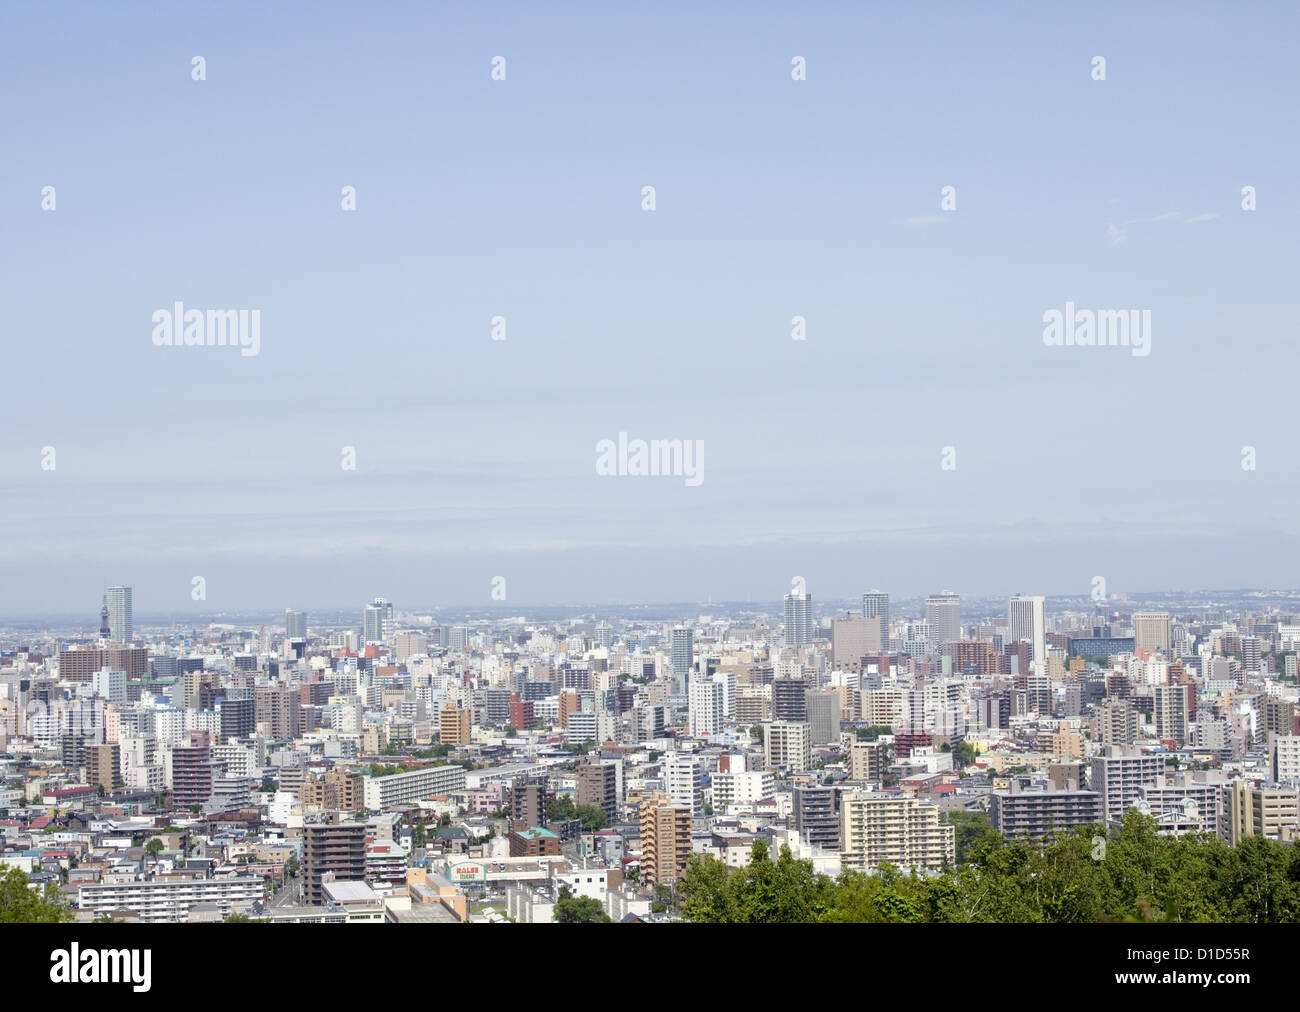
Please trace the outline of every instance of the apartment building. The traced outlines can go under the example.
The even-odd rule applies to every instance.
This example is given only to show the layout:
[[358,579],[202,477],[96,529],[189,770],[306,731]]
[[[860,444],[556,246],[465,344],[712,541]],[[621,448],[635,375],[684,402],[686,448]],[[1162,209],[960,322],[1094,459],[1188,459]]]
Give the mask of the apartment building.
[[380,777],[365,776],[363,789],[364,807],[372,811],[380,811],[410,805],[415,802],[434,796],[448,794],[465,789],[465,769],[457,765],[446,765],[419,769]]
[[1300,825],[1300,794],[1295,787],[1286,787],[1279,785],[1254,785],[1248,781],[1240,780],[1222,788],[1219,833],[1224,841],[1234,846],[1246,836],[1261,836],[1284,842],[1292,842]]
[[863,794],[841,798],[840,817],[841,861],[843,868],[870,872],[887,863],[902,870],[936,871],[955,862],[955,828],[941,823],[938,808],[915,798]]
[[764,725],[764,742],[765,764],[768,769],[785,768],[791,773],[805,772],[811,765],[811,745],[810,726],[805,722],[774,721]]
[[335,879],[341,881],[364,881],[366,873],[366,843],[367,827],[365,823],[340,823],[336,824],[311,824],[303,827],[303,858],[304,898],[309,905],[319,905],[323,902],[322,879],[326,873],[332,873]]
[[1089,787],[1102,795],[1106,820],[1120,822],[1125,813],[1141,795],[1142,787],[1153,784],[1165,775],[1165,759],[1162,753],[1146,753],[1119,746],[1104,746],[1102,753],[1091,760]]
[[691,812],[689,807],[673,804],[668,795],[662,792],[652,792],[641,801],[640,821],[642,858],[642,877],[651,886],[676,882],[684,873],[691,848]]
[[995,830],[1009,838],[1025,838],[1037,841],[1077,826],[1090,826],[1104,824],[1103,799],[1099,792],[1088,790],[1050,790],[1027,791],[1015,787],[1007,791],[994,791],[990,796],[990,818]]
[[105,915],[120,910],[136,911],[142,921],[149,923],[178,923],[187,919],[191,907],[198,905],[216,905],[223,916],[243,911],[264,897],[265,883],[261,875],[238,875],[215,878],[156,879],[149,881],[82,883],[77,893],[77,905],[82,910]]

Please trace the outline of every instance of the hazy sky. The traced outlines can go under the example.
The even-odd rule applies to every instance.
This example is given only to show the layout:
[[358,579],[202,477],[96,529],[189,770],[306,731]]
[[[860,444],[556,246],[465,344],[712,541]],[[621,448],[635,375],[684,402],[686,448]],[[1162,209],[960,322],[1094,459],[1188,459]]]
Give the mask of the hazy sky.
[[[96,610],[106,584],[134,585],[137,611],[342,606],[383,594],[404,608],[487,602],[497,574],[518,603],[779,597],[800,574],[816,597],[887,591],[1085,593],[1094,574],[1118,590],[1297,584],[1297,451],[1292,390],[1298,358],[1295,5],[980,6],[966,4],[368,5],[21,5],[0,33],[0,295],[4,308],[5,395],[0,401],[0,611]],[[188,308],[261,310],[261,353],[153,345],[151,314],[179,300]],[[1077,307],[1152,311],[1152,352],[1043,345],[1044,311]],[[704,441],[703,479],[597,476],[596,443],[629,437]],[[342,187],[356,186],[357,210],[340,209]],[[807,318],[807,341],[791,340],[793,316]],[[956,211],[940,210],[942,187],[956,187]],[[193,576],[206,578],[206,602],[191,602]],[[807,59],[807,81],[791,80],[792,57]],[[340,468],[342,446],[356,447],[356,471]],[[942,447],[956,447],[956,471],[940,469]],[[41,210],[42,187],[56,187],[57,210]],[[506,57],[506,81],[491,80],[492,57]],[[1257,188],[1257,211],[1240,208],[1245,185]],[[1257,470],[1242,470],[1242,447],[1256,447]],[[642,211],[642,186],[655,186],[656,210]],[[496,315],[507,318],[506,341],[489,336]]]

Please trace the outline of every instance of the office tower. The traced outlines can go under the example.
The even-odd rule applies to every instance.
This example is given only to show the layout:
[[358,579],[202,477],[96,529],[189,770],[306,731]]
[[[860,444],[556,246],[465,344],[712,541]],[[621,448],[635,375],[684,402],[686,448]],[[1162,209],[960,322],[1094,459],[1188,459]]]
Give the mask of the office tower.
[[1194,686],[1179,684],[1175,685],[1159,685],[1154,687],[1154,719],[1158,738],[1172,740],[1180,747],[1187,742],[1188,730],[1194,716],[1192,697]]
[[455,746],[467,745],[471,743],[471,715],[469,710],[460,708],[455,703],[448,701],[442,707],[439,714],[439,744]]
[[763,725],[765,761],[766,768],[771,769],[785,768],[791,773],[807,772],[811,764],[811,742],[809,725],[805,722],[774,721]]
[[806,704],[807,686],[803,679],[787,678],[776,678],[772,683],[772,705],[771,710],[774,720],[802,722],[807,720],[807,708]]
[[450,628],[449,633],[448,648],[454,653],[463,653],[467,651],[469,647],[470,631],[468,625],[457,625]]
[[879,640],[878,651],[889,649],[890,605],[889,594],[875,589],[863,593],[863,617],[869,625],[873,626],[877,632],[872,634]]
[[1155,782],[1165,774],[1165,760],[1162,754],[1148,754],[1118,746],[1105,745],[1101,755],[1092,758],[1089,786],[1103,796],[1105,818],[1109,821],[1121,821],[1126,811],[1140,795],[1142,788]]
[[597,624],[595,640],[597,644],[600,648],[608,650],[612,646],[613,638],[613,633],[612,628],[607,622],[603,620]]
[[810,691],[805,694],[806,719],[810,729],[810,742],[812,746],[826,745],[838,741],[840,732],[840,697],[837,691]]
[[723,708],[724,686],[719,682],[698,678],[692,680],[689,687],[689,731],[692,736],[715,736],[723,730]]
[[949,592],[929,596],[926,601],[926,621],[930,628],[930,641],[932,646],[946,652],[948,645],[957,642],[961,639],[961,616],[960,597]]
[[365,854],[367,824],[363,823],[308,825],[303,827],[303,855],[304,899],[308,905],[320,905],[323,901],[322,878],[327,873],[332,873],[337,882],[364,882],[366,869]]
[[785,621],[784,626],[785,644],[792,646],[803,646],[813,642],[812,604],[810,595],[805,593],[786,594],[784,601]]
[[1026,596],[1018,595],[1010,598],[1008,605],[1009,639],[1013,644],[1028,640],[1032,644],[1031,661],[1046,663],[1045,598],[1041,596]]
[[640,820],[642,857],[641,867],[644,880],[651,888],[675,882],[684,874],[691,849],[691,809],[687,806],[673,804],[667,794],[657,791],[646,795],[641,804]]
[[1170,650],[1170,615],[1165,612],[1135,612],[1132,617],[1136,651],[1155,650],[1168,654]]
[[306,613],[287,609],[285,615],[286,638],[292,639],[305,639],[307,635],[307,618]]
[[832,620],[832,655],[837,669],[860,671],[862,659],[870,655],[877,655],[888,647],[888,639],[882,635],[880,619],[851,615],[844,619]]
[[133,634],[132,603],[132,588],[123,586],[109,587],[106,594],[109,617],[110,639],[115,643],[129,644],[132,640]]
[[804,787],[793,790],[793,810],[795,826],[803,842],[825,850],[838,851],[840,838],[839,791],[833,787]]
[[670,650],[670,664],[672,677],[677,681],[683,693],[687,693],[693,664],[693,631],[689,626],[680,625],[673,628],[671,635]]
[[703,817],[704,810],[702,772],[699,759],[694,756],[680,753],[670,753],[663,761],[663,779],[665,787],[673,805],[686,807],[690,812],[692,818]]
[[395,648],[395,657],[399,664],[404,663],[412,656],[427,653],[428,647],[427,637],[423,633],[413,632],[401,632],[396,635]]
[[1247,836],[1259,836],[1287,842],[1300,825],[1300,794],[1295,787],[1272,785],[1255,786],[1247,781],[1239,780],[1222,788],[1219,832],[1222,839],[1234,847]]
[[941,824],[938,807],[910,797],[882,797],[878,793],[841,798],[841,864],[844,869],[872,872],[885,862],[906,873],[912,870],[938,870],[955,862],[955,830],[953,826]]
[[618,810],[617,767],[612,763],[595,760],[588,760],[579,764],[576,779],[576,804],[581,805],[590,805],[600,808],[604,813],[607,822],[611,824],[617,820]]
[[363,642],[388,642],[395,632],[393,605],[389,602],[382,598],[376,598],[373,602],[365,607],[363,613]]

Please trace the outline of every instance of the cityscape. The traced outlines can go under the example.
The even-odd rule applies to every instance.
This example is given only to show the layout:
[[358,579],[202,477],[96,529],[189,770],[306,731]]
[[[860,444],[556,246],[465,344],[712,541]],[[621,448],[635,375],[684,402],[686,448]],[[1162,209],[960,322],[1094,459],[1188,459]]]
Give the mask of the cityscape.
[[[564,616],[422,614],[377,596],[347,622],[291,608],[265,622],[152,623],[135,618],[132,586],[105,587],[95,627],[0,630],[0,863],[9,882],[23,881],[30,919],[80,922],[489,923],[884,921],[1291,920],[1296,913],[1290,868],[1300,821],[1300,600],[1277,590],[1055,600],[1033,595],[967,601],[950,590],[895,604],[883,589],[825,606],[799,576],[779,603],[699,606],[668,619],[601,607]],[[1036,906],[1012,891],[1001,906],[968,902],[1003,877],[1006,858],[1074,862]],[[1253,900],[1198,879],[1205,863],[1241,860],[1239,875],[1280,875]],[[1124,877],[1125,860],[1171,859],[1170,878],[1138,885]]]
[[[7,146],[0,206],[5,388],[0,416],[0,940],[7,1000],[86,983],[175,1002],[208,985],[210,950],[262,999],[376,1002],[494,966],[504,950],[448,950],[418,931],[349,932],[344,963],[304,925],[588,925],[600,948],[545,993],[595,1002],[680,961],[685,931],[767,1000],[807,1000],[806,968],[840,962],[815,931],[849,930],[887,983],[929,984],[936,962],[962,960],[942,999],[1138,986],[1285,985],[1300,903],[1300,452],[1286,381],[1297,370],[1295,265],[1300,213],[1296,4],[731,3],[529,4],[518,0],[175,4],[69,2],[14,6],[0,38]],[[232,947],[227,924],[285,925]]]

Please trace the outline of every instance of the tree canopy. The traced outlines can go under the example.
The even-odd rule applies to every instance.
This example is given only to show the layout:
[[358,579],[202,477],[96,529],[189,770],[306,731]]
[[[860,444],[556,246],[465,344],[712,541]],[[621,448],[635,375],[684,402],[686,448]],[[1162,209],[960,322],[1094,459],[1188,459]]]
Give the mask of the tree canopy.
[[57,886],[48,882],[42,890],[33,889],[26,874],[16,867],[8,867],[0,877],[0,923],[58,923],[72,920],[73,913]]
[[559,923],[610,923],[611,919],[597,898],[574,896],[567,886],[561,886],[553,912],[554,922]]
[[1131,810],[1117,830],[1082,826],[1043,842],[1005,839],[965,813],[950,813],[962,850],[957,867],[926,878],[885,866],[873,875],[847,870],[834,879],[814,874],[811,861],[794,860],[785,846],[775,861],[770,860],[766,841],[755,841],[748,867],[732,869],[710,855],[692,855],[679,889],[683,899],[682,911],[687,920],[720,923],[842,922],[859,923],[943,922],[953,923],[1190,922],[1282,923],[1300,919],[1300,850],[1265,838],[1249,837],[1233,848],[1214,835],[1159,836],[1154,819]]

